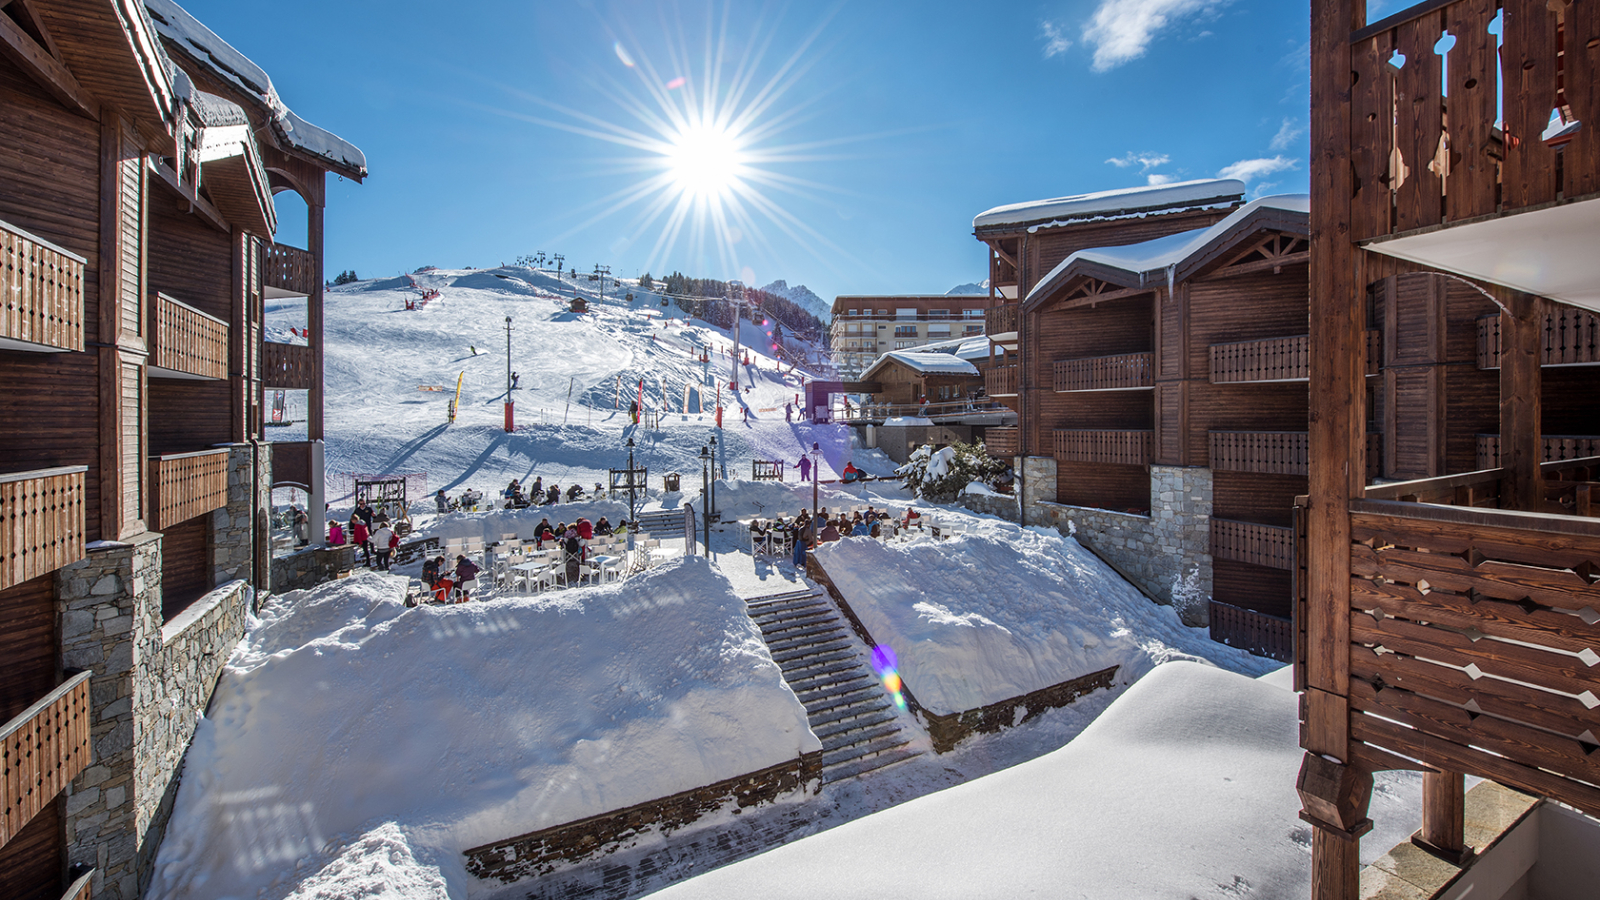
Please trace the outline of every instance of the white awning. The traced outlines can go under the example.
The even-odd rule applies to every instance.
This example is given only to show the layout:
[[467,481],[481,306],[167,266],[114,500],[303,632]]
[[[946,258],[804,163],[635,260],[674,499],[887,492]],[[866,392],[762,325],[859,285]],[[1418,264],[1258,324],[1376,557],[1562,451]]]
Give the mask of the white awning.
[[1453,273],[1501,285],[1600,312],[1600,199],[1556,206],[1423,233],[1368,243],[1364,249]]

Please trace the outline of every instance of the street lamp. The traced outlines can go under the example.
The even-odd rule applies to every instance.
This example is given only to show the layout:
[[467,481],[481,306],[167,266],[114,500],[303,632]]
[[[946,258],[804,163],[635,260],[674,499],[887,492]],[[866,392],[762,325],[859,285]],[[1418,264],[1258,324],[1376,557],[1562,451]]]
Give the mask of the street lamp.
[[710,475],[711,455],[708,447],[703,445],[699,455],[702,462],[702,474],[703,532],[704,536],[703,540],[707,558],[710,558],[709,547],[709,527],[710,523],[709,506]]
[[512,433],[514,429],[514,406],[512,398],[511,344],[512,324],[512,316],[507,316],[505,320],[507,357],[507,373],[504,429],[506,433]]
[[[726,479],[726,474],[725,459],[719,463],[719,451],[717,438],[714,433],[710,440],[710,449],[713,461],[713,466],[720,469],[720,477]],[[714,481],[712,485],[713,498],[713,508],[715,508],[714,497]]]
[[812,547],[814,553],[817,546],[818,528],[818,515],[819,511],[818,496],[820,477],[820,460],[821,456],[819,443],[815,442],[811,451],[812,459],[813,503],[812,534]]
[[629,437],[626,444],[628,451],[628,475],[630,510],[630,522],[634,522],[636,518],[635,507],[635,474],[634,451],[635,444],[633,438]]

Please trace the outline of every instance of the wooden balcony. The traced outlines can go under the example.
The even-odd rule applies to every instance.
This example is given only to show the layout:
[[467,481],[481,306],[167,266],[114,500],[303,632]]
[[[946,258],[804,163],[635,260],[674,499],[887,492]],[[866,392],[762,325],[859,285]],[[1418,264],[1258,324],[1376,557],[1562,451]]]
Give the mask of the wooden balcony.
[[1210,435],[1210,467],[1215,470],[1265,474],[1307,475],[1308,470],[1308,442],[1306,432],[1268,432],[1212,431]]
[[[1541,366],[1600,365],[1600,314],[1567,306],[1559,306],[1544,315]],[[1480,369],[1498,369],[1500,364],[1501,341],[1500,336],[1500,318],[1498,314],[1488,314],[1477,319],[1477,364]]]
[[318,285],[316,259],[309,251],[272,242],[265,245],[263,278],[266,286],[279,292],[276,296],[310,296]]
[[1366,362],[1366,375],[1373,376],[1379,374],[1383,358],[1383,340],[1382,331],[1375,329],[1369,329],[1365,332],[1367,345]]
[[999,366],[984,371],[986,394],[991,397],[998,397],[1017,396],[1019,388],[1019,367],[1015,365]]
[[92,900],[93,893],[92,888],[93,881],[97,870],[92,869],[82,874],[73,882],[62,896],[61,900]]
[[222,379],[228,376],[229,323],[158,292],[150,308],[153,321],[150,330],[150,375],[157,377],[184,377],[204,379]]
[[171,526],[226,505],[228,498],[227,478],[229,452],[226,448],[206,451],[151,457],[152,481],[154,489],[152,527],[157,530]]
[[1269,615],[1252,610],[1213,600],[1209,604],[1210,635],[1213,640],[1258,655],[1287,662],[1293,658],[1293,620]]
[[1309,377],[1309,335],[1294,336],[1210,345],[1210,379],[1212,383],[1242,383],[1306,381]]
[[0,847],[10,841],[88,765],[90,760],[90,672],[83,672],[75,675],[5,724],[0,726]]
[[313,444],[307,440],[294,442],[271,442],[271,446],[274,485],[297,485],[310,492],[313,481]]
[[314,365],[311,347],[273,342],[265,342],[264,347],[262,375],[264,387],[271,389],[309,390],[315,384]]
[[1152,453],[1152,430],[1078,430],[1058,429],[1053,431],[1054,447],[1054,458],[1061,461],[1091,462],[1130,465],[1149,465]]
[[1153,385],[1153,371],[1152,353],[1123,354],[1081,359],[1059,360],[1054,363],[1054,391],[1061,392],[1137,390],[1151,389]]
[[52,351],[80,351],[84,349],[84,259],[0,221],[0,349],[19,349]]
[[1020,455],[1020,428],[1010,427],[1008,428],[988,428],[985,437],[985,447],[989,456],[1002,459],[1007,459]]
[[[1542,462],[1547,463],[1581,459],[1600,455],[1600,436],[1545,435],[1542,439]],[[1495,469],[1500,466],[1500,437],[1496,434],[1480,434],[1476,436],[1477,452],[1477,469],[1482,470]]]
[[85,481],[87,466],[74,466],[0,475],[0,591],[85,558]]
[[1225,519],[1211,518],[1210,523],[1210,551],[1213,558],[1230,560],[1284,570],[1292,570],[1294,566],[1293,529]]
[[985,310],[985,320],[986,334],[993,340],[1008,340],[1017,338],[1018,331],[1019,303],[1009,303]]

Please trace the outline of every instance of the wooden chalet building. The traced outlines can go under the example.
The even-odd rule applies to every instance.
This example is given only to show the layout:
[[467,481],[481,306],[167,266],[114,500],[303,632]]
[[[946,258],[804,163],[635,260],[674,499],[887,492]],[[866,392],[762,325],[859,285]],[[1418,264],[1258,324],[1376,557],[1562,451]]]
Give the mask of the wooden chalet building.
[[[320,438],[322,207],[327,172],[361,180],[366,165],[356,148],[293,115],[264,74],[169,0],[11,0],[0,4],[0,432],[0,841],[0,897],[138,897],[146,884],[176,793],[178,766],[224,662],[267,583],[267,517],[274,474],[304,486],[316,484],[316,440],[271,453],[262,441],[261,392],[274,386],[312,391],[313,439]],[[284,348],[262,342],[262,298],[273,290],[308,297],[310,347]],[[308,250],[275,245],[275,192],[293,190],[310,205]]]
[[885,353],[861,375],[861,381],[877,383],[882,389],[870,397],[873,404],[889,404],[914,410],[925,400],[931,404],[965,400],[980,394],[983,386],[981,374],[975,365],[955,352],[901,350]]
[[[1299,517],[1296,669],[1305,756],[1297,787],[1313,832],[1313,895],[1316,900],[1348,900],[1368,894],[1358,858],[1374,771],[1404,768],[1424,772],[1422,828],[1414,840],[1455,864],[1471,849],[1464,839],[1463,774],[1472,774],[1600,816],[1600,623],[1600,525],[1595,519],[1597,393],[1593,376],[1600,268],[1600,4],[1590,0],[1431,0],[1369,22],[1366,0],[1312,0],[1311,376],[1308,491]],[[1406,482],[1375,485],[1365,475],[1375,467]],[[1469,891],[1477,869],[1443,871]],[[1379,447],[1366,436],[1376,422],[1392,429]],[[1391,370],[1374,383],[1374,358]],[[1377,322],[1385,329],[1379,343],[1367,338]]]

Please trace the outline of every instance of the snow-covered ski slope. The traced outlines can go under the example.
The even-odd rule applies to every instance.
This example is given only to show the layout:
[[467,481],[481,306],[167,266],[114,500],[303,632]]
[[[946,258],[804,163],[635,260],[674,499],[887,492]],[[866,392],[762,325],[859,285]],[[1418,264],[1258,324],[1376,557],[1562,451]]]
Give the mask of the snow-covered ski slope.
[[[428,490],[477,488],[494,497],[512,478],[591,486],[627,463],[626,439],[635,440],[635,463],[649,468],[653,489],[659,472],[697,473],[699,450],[713,435],[718,382],[725,411],[721,441],[729,478],[749,478],[750,459],[783,459],[792,465],[814,441],[822,446],[828,467],[837,472],[851,459],[868,471],[887,471],[888,462],[875,454],[850,454],[847,429],[803,424],[786,422],[784,405],[803,393],[802,378],[815,374],[777,359],[769,325],[744,320],[740,338],[752,364],[738,366],[740,393],[730,392],[732,334],[693,319],[631,281],[598,283],[522,267],[485,270],[432,270],[412,275],[419,286],[441,292],[420,309],[406,310],[406,300],[418,297],[405,276],[357,282],[328,290],[325,304],[326,468],[334,487],[349,473],[426,473]],[[305,343],[290,331],[305,327],[305,301],[268,301],[268,340]],[[273,440],[304,440],[305,394],[290,392],[288,411],[296,426],[270,429]],[[510,367],[519,377],[515,401],[516,431],[504,432],[508,316],[512,318]],[[633,426],[627,413],[642,380],[646,413],[660,413],[659,427]],[[448,423],[448,406],[460,377],[461,405],[454,425]],[[588,301],[589,313],[570,312],[574,295]],[[683,412],[686,387],[692,389],[687,413]]]

